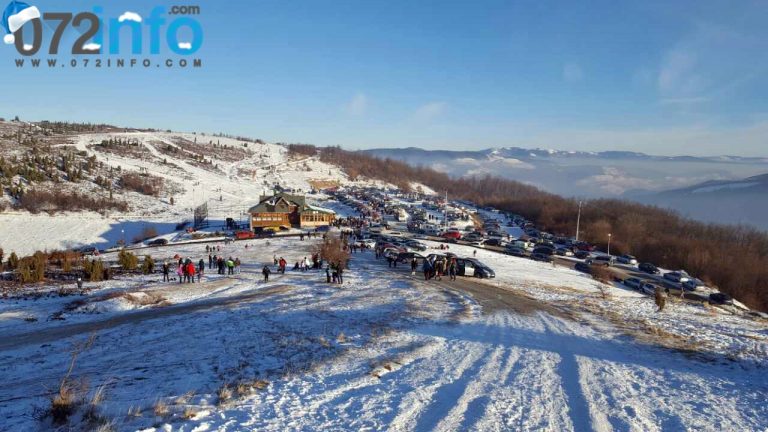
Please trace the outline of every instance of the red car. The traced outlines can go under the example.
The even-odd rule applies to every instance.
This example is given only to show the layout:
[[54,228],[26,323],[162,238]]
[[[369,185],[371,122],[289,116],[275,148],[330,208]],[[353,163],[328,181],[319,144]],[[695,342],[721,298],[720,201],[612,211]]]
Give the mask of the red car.
[[446,239],[453,239],[457,240],[461,239],[461,233],[458,231],[448,231],[444,233],[440,236]]
[[235,233],[235,238],[239,240],[251,239],[255,238],[255,233],[251,231],[239,231]]

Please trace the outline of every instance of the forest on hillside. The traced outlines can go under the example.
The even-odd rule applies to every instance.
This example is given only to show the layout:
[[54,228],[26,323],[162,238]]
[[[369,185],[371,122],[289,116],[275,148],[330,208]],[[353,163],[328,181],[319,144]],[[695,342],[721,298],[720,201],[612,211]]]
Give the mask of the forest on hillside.
[[[610,232],[612,252],[634,254],[640,261],[649,261],[668,269],[683,269],[753,308],[768,312],[768,235],[753,228],[704,223],[685,218],[672,211],[624,200],[610,199],[587,200],[583,205],[580,237],[605,250]],[[437,191],[446,192],[453,198],[469,200],[481,206],[492,206],[504,211],[519,214],[532,221],[540,228],[553,233],[572,236],[575,232],[575,221],[578,210],[578,201],[552,194],[522,183],[493,176],[456,178],[429,168],[412,166],[399,161],[374,157],[364,153],[344,150],[338,147],[317,147],[302,144],[288,146],[291,152],[307,155],[318,155],[322,161],[340,166],[353,179],[363,176],[388,182],[408,191],[412,182],[421,183]]]

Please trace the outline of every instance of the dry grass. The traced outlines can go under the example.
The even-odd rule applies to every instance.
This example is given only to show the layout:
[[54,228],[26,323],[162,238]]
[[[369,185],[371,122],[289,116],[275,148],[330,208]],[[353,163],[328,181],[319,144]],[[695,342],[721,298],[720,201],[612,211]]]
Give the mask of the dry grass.
[[223,405],[227,403],[232,400],[233,396],[233,392],[231,388],[228,383],[224,383],[217,391],[218,403],[219,405]]
[[265,389],[269,386],[269,382],[265,380],[259,379],[257,379],[252,382],[253,389],[254,388],[261,391]]
[[163,418],[169,415],[170,410],[169,407],[165,401],[161,400],[157,400],[153,407],[153,411],[155,415],[155,416]]
[[330,348],[331,346],[330,342],[324,336],[320,336],[318,339],[318,341],[322,347],[326,348]]
[[143,416],[142,408],[137,406],[130,406],[127,412],[127,417],[139,418]]
[[183,418],[188,420],[192,419],[197,416],[198,412],[197,410],[192,407],[186,407],[182,414]]
[[164,296],[154,292],[138,292],[136,293],[126,293],[122,295],[124,299],[133,305],[138,307],[151,306],[161,307],[162,306],[166,306],[170,304]]
[[193,391],[188,391],[175,399],[174,404],[179,405],[185,405],[189,403],[191,399],[195,396],[195,392]]
[[69,418],[75,411],[79,403],[75,390],[69,386],[61,386],[59,390],[51,400],[49,412],[54,424],[65,424]]

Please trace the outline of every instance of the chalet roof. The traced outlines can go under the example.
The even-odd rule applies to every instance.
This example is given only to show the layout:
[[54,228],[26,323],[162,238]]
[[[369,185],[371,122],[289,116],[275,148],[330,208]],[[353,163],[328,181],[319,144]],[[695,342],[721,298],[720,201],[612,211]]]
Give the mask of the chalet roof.
[[271,196],[261,197],[259,203],[249,209],[249,213],[264,213],[281,212],[283,211],[275,208],[283,201],[289,207],[294,206],[298,207],[299,212],[314,211],[325,213],[336,213],[331,210],[307,204],[304,196],[290,194],[281,192]]

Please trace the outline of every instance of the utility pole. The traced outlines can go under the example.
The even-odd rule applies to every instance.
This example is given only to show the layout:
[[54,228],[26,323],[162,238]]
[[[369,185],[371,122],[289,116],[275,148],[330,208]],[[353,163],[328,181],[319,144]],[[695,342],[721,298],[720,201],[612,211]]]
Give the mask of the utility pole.
[[447,217],[448,211],[448,198],[447,191],[446,189],[445,195],[444,214],[444,230],[447,231],[448,227],[448,221]]
[[608,239],[607,252],[610,257],[610,246],[612,234],[610,232],[608,235]]
[[580,218],[582,206],[582,201],[579,201],[578,212],[577,219],[576,234],[575,238],[577,243],[579,241],[580,223]]

